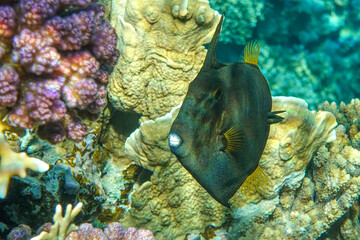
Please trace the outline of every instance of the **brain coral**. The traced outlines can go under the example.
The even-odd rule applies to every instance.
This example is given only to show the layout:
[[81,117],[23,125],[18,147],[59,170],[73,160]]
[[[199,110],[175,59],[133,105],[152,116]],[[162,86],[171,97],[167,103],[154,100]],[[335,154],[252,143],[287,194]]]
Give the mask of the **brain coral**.
[[100,112],[106,104],[106,86],[108,73],[116,63],[119,53],[115,48],[117,40],[115,30],[111,27],[109,22],[103,19],[105,9],[102,5],[94,4],[95,0],[78,0],[74,1],[60,0],[21,0],[19,1],[6,1],[0,5],[0,109],[8,109],[7,122],[12,126],[24,128],[37,128],[39,136],[53,143],[61,141],[65,136],[69,139],[76,141],[82,140],[88,133],[87,126],[80,120],[87,114]]
[[219,14],[210,8],[208,2],[203,0],[178,1],[159,1],[121,0],[113,4],[112,9],[111,21],[115,26],[119,37],[120,61],[110,79],[108,87],[110,100],[117,109],[126,110],[133,110],[143,115],[145,119],[159,117],[168,112],[182,101],[187,90],[188,85],[195,77],[202,65],[206,51],[202,45],[209,42],[219,20]]

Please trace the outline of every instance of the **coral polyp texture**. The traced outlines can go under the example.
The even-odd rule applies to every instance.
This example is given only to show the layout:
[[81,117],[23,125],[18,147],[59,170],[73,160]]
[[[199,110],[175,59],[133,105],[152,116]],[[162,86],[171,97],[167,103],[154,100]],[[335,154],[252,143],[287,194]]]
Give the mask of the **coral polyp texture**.
[[66,138],[76,141],[81,141],[88,133],[87,127],[81,120],[88,114],[97,114],[103,109],[106,103],[108,75],[117,61],[120,52],[116,49],[117,36],[114,29],[107,20],[103,19],[105,9],[102,5],[96,4],[94,0],[79,0],[75,1],[59,0],[22,0],[18,1],[6,1],[0,4],[0,109],[6,109],[8,112],[6,120],[9,125],[27,129],[38,128],[39,136],[54,144]]
[[87,223],[81,224],[78,230],[70,233],[66,240],[74,240],[91,239],[114,240],[155,240],[154,236],[150,230],[140,229],[136,230],[133,226],[126,229],[122,228],[124,227],[119,223],[117,222],[113,222],[108,224],[108,225],[104,230],[97,228],[93,227],[91,224]]
[[[196,76],[202,66],[205,57],[206,51],[203,45],[209,42],[220,18],[218,13],[210,8],[208,1],[193,0],[185,1],[159,0],[153,1],[128,0],[126,1],[113,1],[112,10],[110,21],[115,27],[119,37],[118,44],[121,54],[116,69],[110,78],[108,87],[109,97],[115,108],[127,111],[132,110],[143,115],[143,119],[152,119],[164,115],[177,105],[181,103],[187,91],[188,85]],[[126,6],[126,11],[121,7]]]

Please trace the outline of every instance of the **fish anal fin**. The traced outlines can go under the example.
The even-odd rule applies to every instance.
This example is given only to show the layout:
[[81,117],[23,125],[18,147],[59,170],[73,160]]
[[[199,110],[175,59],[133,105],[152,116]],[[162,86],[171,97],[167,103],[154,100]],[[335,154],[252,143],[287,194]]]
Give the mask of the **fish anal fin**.
[[242,185],[241,189],[243,189],[241,191],[248,193],[253,194],[256,192],[260,192],[260,189],[263,189],[271,185],[271,181],[270,180],[259,165],[258,165],[254,172],[246,178],[246,179]]
[[244,136],[243,132],[240,127],[241,126],[234,126],[227,130],[224,134],[225,137],[227,142],[226,145],[225,151],[232,152],[236,152],[242,148],[244,143]]
[[269,112],[267,118],[267,122],[268,124],[272,124],[280,122],[285,118],[282,117],[275,114],[277,114],[285,112],[285,110],[283,110],[279,111]]
[[247,63],[252,64],[257,66],[258,64],[258,58],[262,42],[255,40],[253,41],[247,42],[244,49],[244,62]]

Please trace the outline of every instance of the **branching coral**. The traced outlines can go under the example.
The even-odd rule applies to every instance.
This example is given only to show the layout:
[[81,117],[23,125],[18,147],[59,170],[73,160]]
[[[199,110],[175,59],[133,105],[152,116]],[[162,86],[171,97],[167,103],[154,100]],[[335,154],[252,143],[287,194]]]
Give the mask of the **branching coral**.
[[10,179],[13,176],[18,176],[22,178],[25,178],[27,174],[25,169],[31,169],[35,171],[41,172],[45,172],[49,169],[49,165],[46,163],[36,158],[28,157],[25,152],[17,153],[10,149],[10,147],[1,137],[1,132],[0,134],[0,193],[0,198],[4,198],[6,196]]
[[62,215],[62,209],[61,205],[57,205],[55,211],[53,218],[54,223],[51,227],[49,232],[42,232],[37,236],[32,238],[31,240],[53,240],[55,239],[60,240],[64,240],[72,231],[76,231],[78,228],[77,226],[71,223],[76,216],[78,215],[82,208],[83,204],[82,202],[79,202],[73,209],[71,204],[70,204],[66,207],[66,211],[64,217]]
[[[0,4],[0,109],[6,108],[10,111],[6,119],[10,125],[23,128],[30,128],[39,127],[39,136],[53,143],[61,141],[65,136],[71,140],[78,141],[82,140],[88,133],[86,126],[80,121],[85,113],[99,113],[106,104],[106,86],[108,73],[117,61],[120,52],[115,49],[117,38],[115,31],[107,21],[103,19],[105,9],[102,5],[92,4],[94,0],[69,1],[65,0],[34,0],[28,1],[22,0],[10,3],[6,5]],[[49,130],[49,135],[44,129]]]
[[360,117],[359,119],[360,113],[360,99],[352,99],[350,103],[346,105],[344,102],[340,102],[339,108],[335,102],[330,103],[326,100],[321,106],[320,104],[319,109],[326,111],[332,112],[336,117],[339,123],[340,124],[345,126],[347,135],[348,135],[354,147],[360,147]]

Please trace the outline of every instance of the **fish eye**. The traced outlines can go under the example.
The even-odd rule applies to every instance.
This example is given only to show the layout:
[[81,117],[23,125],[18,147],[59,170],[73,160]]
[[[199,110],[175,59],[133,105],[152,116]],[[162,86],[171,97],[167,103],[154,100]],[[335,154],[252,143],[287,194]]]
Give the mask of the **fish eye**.
[[222,99],[223,95],[223,94],[222,90],[218,88],[219,89],[214,90],[212,94],[215,99],[216,100],[218,101]]
[[182,139],[175,133],[171,132],[168,137],[169,143],[170,148],[178,148],[182,143]]

